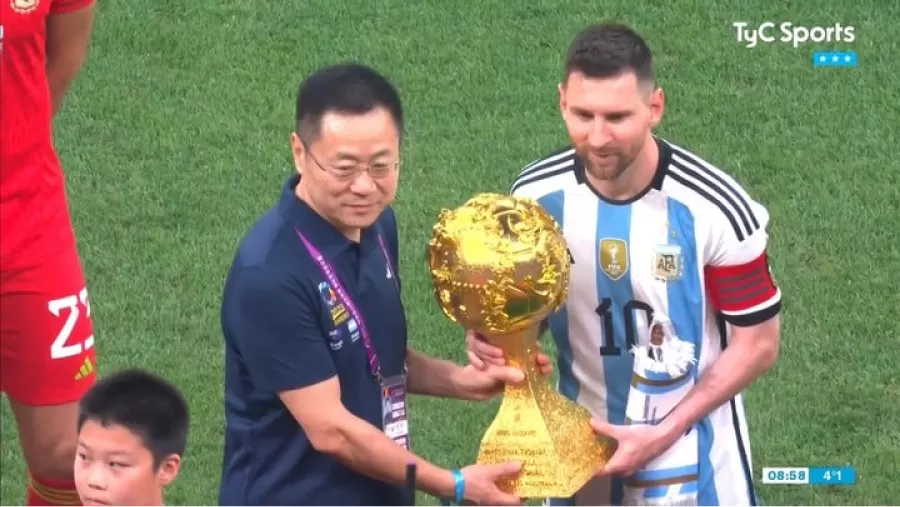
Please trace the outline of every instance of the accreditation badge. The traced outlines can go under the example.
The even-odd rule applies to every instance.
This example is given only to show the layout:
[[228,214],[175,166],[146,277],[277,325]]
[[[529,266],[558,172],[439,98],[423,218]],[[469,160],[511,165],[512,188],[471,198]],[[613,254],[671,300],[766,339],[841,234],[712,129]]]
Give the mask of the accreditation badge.
[[410,451],[409,427],[407,409],[407,402],[406,375],[399,375],[383,380],[381,388],[382,398],[383,430],[387,436],[406,449]]

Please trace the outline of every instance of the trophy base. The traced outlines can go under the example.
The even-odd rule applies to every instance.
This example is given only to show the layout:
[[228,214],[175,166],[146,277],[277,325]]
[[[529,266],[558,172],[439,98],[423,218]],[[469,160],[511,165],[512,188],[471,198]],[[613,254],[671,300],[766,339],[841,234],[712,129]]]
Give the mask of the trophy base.
[[591,415],[587,410],[547,387],[532,394],[526,389],[507,389],[499,411],[483,438],[476,463],[483,464],[517,461],[522,464],[521,473],[513,479],[500,481],[497,487],[520,498],[569,498],[580,490],[611,457],[615,449],[614,442],[598,437],[590,426]]
[[498,413],[482,439],[476,463],[485,464],[519,461],[522,465],[520,474],[515,478],[498,482],[499,489],[522,498],[568,498],[578,492],[609,460],[617,447],[613,440],[597,436],[590,425],[591,416],[588,410],[553,390],[546,377],[534,368],[532,339],[509,335],[505,337],[493,337],[498,342],[503,342],[513,364],[523,367],[526,373],[526,381],[521,385],[507,385]]

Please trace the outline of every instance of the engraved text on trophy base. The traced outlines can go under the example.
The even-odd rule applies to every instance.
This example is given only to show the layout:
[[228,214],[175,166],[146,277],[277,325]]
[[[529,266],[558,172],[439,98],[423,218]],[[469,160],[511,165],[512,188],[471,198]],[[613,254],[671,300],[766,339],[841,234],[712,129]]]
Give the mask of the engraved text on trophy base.
[[608,461],[613,449],[608,442],[599,440],[590,428],[590,415],[587,410],[552,390],[545,380],[538,377],[528,376],[528,387],[508,386],[499,411],[484,437],[477,463],[496,463],[519,460],[523,467],[516,479],[500,482],[498,487],[521,498],[571,497]]
[[523,466],[517,479],[499,484],[501,489],[514,492],[528,498],[533,494],[560,489],[561,485],[558,476],[558,464],[552,440],[546,430],[530,429],[501,429],[486,435],[479,457],[479,462],[491,462],[518,461]]

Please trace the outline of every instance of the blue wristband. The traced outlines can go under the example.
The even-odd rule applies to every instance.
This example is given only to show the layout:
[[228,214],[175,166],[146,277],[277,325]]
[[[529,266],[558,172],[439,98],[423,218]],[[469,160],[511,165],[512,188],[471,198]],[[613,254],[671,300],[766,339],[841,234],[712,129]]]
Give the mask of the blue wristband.
[[464,498],[465,488],[465,479],[460,469],[453,469],[451,472],[453,475],[455,483],[455,500],[456,504],[460,505]]

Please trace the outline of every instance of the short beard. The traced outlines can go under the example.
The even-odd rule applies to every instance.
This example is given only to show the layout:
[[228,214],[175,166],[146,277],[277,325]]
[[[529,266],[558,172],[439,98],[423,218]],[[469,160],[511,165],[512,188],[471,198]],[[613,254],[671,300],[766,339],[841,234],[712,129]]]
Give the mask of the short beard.
[[640,152],[640,147],[635,153],[626,158],[621,155],[617,155],[617,162],[614,168],[602,171],[593,170],[589,156],[580,154],[579,155],[584,164],[586,172],[595,178],[604,181],[614,181],[621,177],[634,162]]

